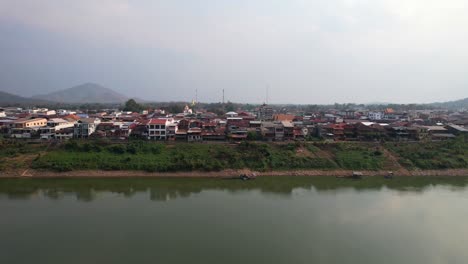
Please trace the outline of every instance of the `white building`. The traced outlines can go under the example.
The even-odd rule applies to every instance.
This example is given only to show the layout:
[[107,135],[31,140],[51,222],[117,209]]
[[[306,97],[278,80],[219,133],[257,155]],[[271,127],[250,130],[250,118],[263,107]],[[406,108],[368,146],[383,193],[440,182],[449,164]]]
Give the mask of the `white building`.
[[65,128],[69,128],[74,127],[75,122],[70,122],[66,120],[59,118],[52,118],[47,121],[47,126],[40,129],[39,134],[40,132],[40,138],[43,139],[47,140],[55,138],[56,134],[56,132]]
[[99,118],[83,118],[79,120],[74,124],[74,128],[73,137],[76,138],[88,138],[91,134],[95,132],[97,125],[101,122]]
[[384,113],[382,112],[369,112],[368,115],[369,120],[382,120],[384,116]]
[[147,126],[148,134],[148,139],[153,140],[166,140],[167,138],[167,132],[169,125],[173,123],[173,119],[170,119],[159,118],[155,119],[150,119],[146,126]]

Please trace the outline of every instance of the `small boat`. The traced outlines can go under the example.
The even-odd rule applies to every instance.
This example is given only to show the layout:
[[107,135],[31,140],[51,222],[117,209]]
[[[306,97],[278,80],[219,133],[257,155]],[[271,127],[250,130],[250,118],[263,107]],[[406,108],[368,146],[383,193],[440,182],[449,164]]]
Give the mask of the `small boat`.
[[240,174],[239,178],[242,180],[245,180],[243,181],[248,180],[254,179],[256,178],[256,174],[254,173],[242,173],[244,174]]
[[393,179],[394,175],[392,171],[389,171],[387,175],[384,176],[385,179]]
[[361,172],[354,171],[352,174],[351,178],[354,179],[362,179],[363,175],[363,173]]

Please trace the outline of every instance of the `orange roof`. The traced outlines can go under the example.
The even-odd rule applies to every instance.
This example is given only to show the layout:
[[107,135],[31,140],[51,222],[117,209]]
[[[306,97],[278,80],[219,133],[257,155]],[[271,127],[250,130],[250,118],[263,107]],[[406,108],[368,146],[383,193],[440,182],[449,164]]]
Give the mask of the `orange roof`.
[[279,121],[292,121],[295,117],[295,115],[285,114],[277,114],[274,116],[274,120]]
[[76,120],[76,121],[80,119],[81,118],[73,114],[69,114],[71,115],[68,115],[62,118],[66,119],[64,118],[71,119]]
[[167,120],[165,119],[150,119],[150,122],[149,120],[148,124],[155,125],[165,125]]

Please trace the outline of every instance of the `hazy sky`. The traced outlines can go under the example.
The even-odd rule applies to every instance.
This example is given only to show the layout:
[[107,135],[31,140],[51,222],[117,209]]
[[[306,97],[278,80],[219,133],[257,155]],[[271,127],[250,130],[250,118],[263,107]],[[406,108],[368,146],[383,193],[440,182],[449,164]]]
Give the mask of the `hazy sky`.
[[66,88],[86,82],[96,82],[127,95],[160,101],[173,100],[192,100],[197,88],[199,101],[220,102],[224,87],[227,101],[263,103],[268,85],[271,103],[395,102],[399,103],[443,101],[468,97],[468,0],[205,0],[0,0],[0,90],[23,95],[32,95]]

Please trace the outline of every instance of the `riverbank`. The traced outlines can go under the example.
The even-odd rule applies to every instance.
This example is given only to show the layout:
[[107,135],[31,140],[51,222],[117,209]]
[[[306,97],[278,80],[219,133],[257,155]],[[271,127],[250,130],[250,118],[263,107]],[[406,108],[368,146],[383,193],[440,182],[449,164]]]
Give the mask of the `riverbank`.
[[360,171],[367,175],[386,175],[390,170],[396,175],[414,176],[427,175],[441,176],[446,175],[468,175],[468,141],[461,137],[454,140],[443,142],[410,143],[346,142],[310,142],[270,143],[248,142],[231,145],[209,144],[167,144],[154,142],[140,141],[121,144],[99,141],[71,141],[54,145],[45,143],[34,145],[30,145],[15,141],[0,142],[0,175],[7,177],[129,177],[229,177],[238,177],[243,171],[252,172],[260,176],[281,175],[328,176],[349,176],[354,171]]
[[[352,175],[353,170],[302,170],[280,171],[269,171],[265,172],[245,170],[227,170],[212,172],[197,171],[185,172],[156,172],[134,171],[115,171],[93,170],[80,170],[61,172],[47,170],[21,169],[0,172],[0,178],[135,178],[139,177],[156,178],[161,178],[165,177],[170,178],[236,178],[245,173],[253,173],[259,177],[278,176],[320,176],[343,177]],[[407,177],[416,176],[444,176],[448,177],[455,176],[468,176],[468,169],[427,170],[417,170],[411,171],[402,169],[393,172],[395,176],[403,176]],[[380,170],[376,171],[360,171],[365,176],[383,176],[388,175],[388,171]]]

